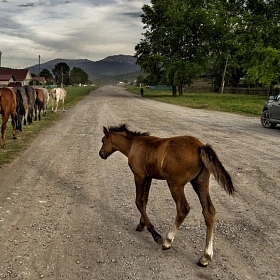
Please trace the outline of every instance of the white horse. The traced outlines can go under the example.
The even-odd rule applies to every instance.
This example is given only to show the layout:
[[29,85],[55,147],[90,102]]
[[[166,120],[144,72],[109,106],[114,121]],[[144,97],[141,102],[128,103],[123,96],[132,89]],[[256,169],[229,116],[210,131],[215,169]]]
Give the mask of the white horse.
[[[64,88],[55,88],[50,91],[50,96],[52,100],[52,113],[53,111],[57,112],[58,104],[60,100],[62,101],[63,111],[63,112],[65,111],[64,107],[64,103],[66,98],[67,93]],[[55,106],[55,110],[54,108]]]

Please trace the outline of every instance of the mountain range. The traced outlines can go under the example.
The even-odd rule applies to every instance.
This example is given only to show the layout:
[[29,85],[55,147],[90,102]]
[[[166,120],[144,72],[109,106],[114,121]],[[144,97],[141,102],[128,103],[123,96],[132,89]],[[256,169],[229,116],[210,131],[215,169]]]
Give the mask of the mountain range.
[[90,80],[103,84],[106,83],[115,83],[122,79],[127,79],[127,77],[135,78],[139,73],[141,69],[136,63],[136,58],[132,56],[128,55],[114,55],[110,56],[98,61],[93,61],[86,59],[62,59],[58,58],[41,64],[37,64],[29,67],[27,67],[31,73],[38,75],[41,70],[45,69],[49,70],[51,74],[53,69],[54,69],[56,64],[63,62],[67,64],[71,69],[74,67],[78,67],[84,70],[88,75]]

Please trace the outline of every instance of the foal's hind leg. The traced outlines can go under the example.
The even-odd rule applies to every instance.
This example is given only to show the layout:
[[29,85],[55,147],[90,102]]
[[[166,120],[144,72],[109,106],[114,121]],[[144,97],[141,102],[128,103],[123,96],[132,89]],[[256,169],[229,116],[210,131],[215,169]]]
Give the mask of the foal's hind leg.
[[171,248],[173,241],[181,224],[182,224],[185,218],[189,212],[190,211],[190,207],[186,199],[184,192],[184,185],[176,186],[177,185],[172,185],[168,182],[169,187],[173,198],[176,204],[177,213],[174,224],[167,234],[163,244],[162,247],[163,251]]
[[203,256],[198,260],[198,265],[203,266],[207,266],[212,258],[213,254],[213,237],[214,233],[215,215],[215,209],[212,203],[209,192],[209,173],[205,168],[202,173],[195,179],[191,183],[193,187],[199,198],[202,208],[202,213],[203,213],[207,229],[206,236],[206,244]]
[[139,231],[143,231],[146,225],[147,229],[152,235],[154,239],[158,244],[162,244],[162,238],[160,234],[154,229],[154,227],[150,221],[146,212],[146,208],[148,200],[149,192],[151,183],[151,179],[149,178],[141,178],[137,176],[135,176],[136,194],[136,200],[135,202],[137,207],[141,214],[140,222],[135,230]]

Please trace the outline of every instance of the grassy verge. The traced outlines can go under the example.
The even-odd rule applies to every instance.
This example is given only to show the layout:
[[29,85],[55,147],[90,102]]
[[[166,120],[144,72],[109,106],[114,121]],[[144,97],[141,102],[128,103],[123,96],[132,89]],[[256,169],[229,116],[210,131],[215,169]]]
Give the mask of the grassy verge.
[[[153,90],[144,88],[144,97],[158,101],[172,104],[182,106],[199,109],[205,109],[219,111],[230,112],[250,116],[260,116],[264,104],[267,99],[267,96],[252,95],[238,94],[229,94],[207,93],[186,93],[182,96],[172,96],[172,92],[168,90]],[[127,90],[132,93],[140,95],[140,89],[137,87],[127,87]]]
[[[6,149],[0,148],[0,167],[4,164],[10,162],[14,158],[29,145],[31,141],[33,141],[38,133],[43,129],[52,125],[56,121],[60,119],[63,115],[61,111],[56,114],[51,112],[51,103],[49,106],[46,116],[41,116],[41,121],[33,121],[32,125],[23,126],[23,132],[17,132],[17,139],[15,140],[12,139],[12,128],[10,120],[7,122],[6,136],[7,145],[6,143]],[[65,105],[66,110],[72,107],[92,90],[96,89],[96,87],[70,87],[66,88],[67,94]],[[60,103],[59,104],[59,108],[61,108]]]

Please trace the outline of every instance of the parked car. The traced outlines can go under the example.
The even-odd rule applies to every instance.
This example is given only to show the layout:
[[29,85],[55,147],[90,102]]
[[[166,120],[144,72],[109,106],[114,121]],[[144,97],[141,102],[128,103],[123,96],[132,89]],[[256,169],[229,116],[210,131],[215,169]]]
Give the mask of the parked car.
[[280,94],[279,94],[275,96],[269,96],[269,97],[263,108],[263,111],[261,117],[261,123],[264,128],[275,128],[277,124],[280,124]]

